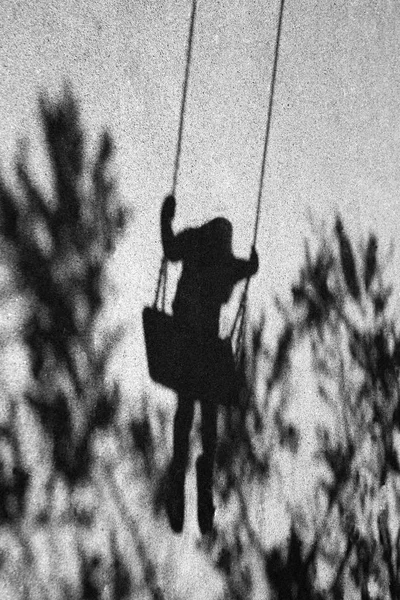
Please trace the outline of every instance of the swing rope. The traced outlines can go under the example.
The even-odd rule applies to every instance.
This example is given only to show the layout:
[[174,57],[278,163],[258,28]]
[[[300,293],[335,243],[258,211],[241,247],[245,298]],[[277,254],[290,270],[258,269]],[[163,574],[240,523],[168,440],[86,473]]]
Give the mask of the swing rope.
[[[187,94],[190,71],[192,60],[192,50],[194,33],[194,29],[197,7],[197,0],[193,0],[191,12],[189,33],[188,37],[186,55],[186,62],[184,79],[182,87],[182,94],[179,125],[173,175],[173,180],[171,192],[172,197],[176,195],[176,191],[178,179],[182,146],[182,142],[186,110]],[[161,294],[161,310],[165,311],[167,280],[167,259],[163,255],[160,268],[153,307],[156,308],[158,304]]]
[[264,181],[267,153],[269,142],[270,131],[272,119],[272,113],[276,80],[280,43],[284,6],[285,0],[281,0],[278,23],[274,54],[274,61],[270,84],[269,97],[269,101],[266,127],[262,160],[262,163],[260,175],[258,195],[257,202],[256,219],[254,227],[253,242],[254,247],[256,244],[258,232]]
[[[261,210],[261,205],[263,193],[264,179],[272,116],[275,87],[279,54],[284,7],[285,0],[281,0],[279,14],[274,53],[274,60],[270,83],[268,109],[263,151],[258,191],[257,202],[256,217],[253,234],[253,242],[252,246],[255,247],[257,240]],[[237,337],[235,355],[236,365],[240,359],[244,336],[244,324],[250,278],[247,278],[240,303],[231,332],[231,339],[238,330]]]
[[182,96],[180,114],[180,119],[178,132],[178,136],[174,168],[172,191],[171,194],[175,197],[180,162],[185,115],[186,115],[186,106],[187,94],[190,70],[192,59],[192,55],[193,37],[197,6],[197,0],[193,0],[190,21],[190,26],[187,45],[185,74],[182,89]]

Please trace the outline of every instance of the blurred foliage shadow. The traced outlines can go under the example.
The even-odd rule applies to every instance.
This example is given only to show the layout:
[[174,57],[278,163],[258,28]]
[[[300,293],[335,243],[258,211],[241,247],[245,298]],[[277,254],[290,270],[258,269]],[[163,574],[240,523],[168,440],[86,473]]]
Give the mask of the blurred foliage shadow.
[[[30,379],[22,399],[2,391],[8,411],[0,426],[0,536],[12,530],[22,551],[21,597],[124,600],[135,597],[168,598],[161,586],[156,555],[152,555],[130,502],[126,490],[146,486],[149,511],[156,526],[163,518],[163,487],[169,447],[167,410],[151,408],[149,397],[136,398],[143,408],[122,430],[117,416],[123,400],[117,383],[108,383],[107,370],[113,351],[122,337],[123,329],[100,329],[108,289],[107,266],[116,245],[126,229],[128,215],[119,202],[115,182],[108,176],[114,149],[110,133],[102,133],[93,161],[88,160],[78,103],[68,86],[58,101],[40,97],[39,112],[51,175],[51,195],[44,194],[33,176],[27,154],[22,148],[15,162],[15,186],[0,177],[0,237],[3,265],[10,275],[4,287],[6,297],[23,297],[25,301],[20,332],[30,363]],[[391,288],[386,285],[376,237],[372,233],[356,252],[339,216],[331,235],[323,237],[314,255],[306,243],[304,263],[292,288],[292,302],[280,308],[285,323],[274,350],[265,348],[265,321],[252,325],[240,366],[240,385],[234,403],[221,407],[214,490],[221,515],[211,536],[199,542],[199,549],[226,580],[226,599],[269,597],[279,600],[399,599],[400,591],[399,464],[395,440],[400,428],[398,381],[400,338],[389,312]],[[291,388],[294,367],[293,357],[305,341],[310,349],[317,395],[332,413],[333,427],[322,425],[317,429],[317,448],[314,459],[325,468],[315,491],[315,502],[294,510],[287,498],[281,498],[289,513],[290,525],[286,541],[275,548],[267,544],[264,519],[268,519],[267,499],[274,478],[282,478],[279,460],[284,455],[294,461],[303,446],[301,429],[288,414],[296,396]],[[73,524],[79,577],[76,584],[67,583],[59,571],[43,579],[33,541],[37,529],[45,529],[50,554],[53,550],[51,535],[66,524]],[[36,454],[43,457],[41,481],[46,498],[41,508],[29,495],[37,475],[24,434],[27,414],[39,432]],[[97,527],[108,532],[105,553],[86,551],[81,533]],[[80,509],[73,505],[74,493],[92,487],[98,502]],[[115,515],[101,516],[107,487]],[[100,436],[108,459],[102,462],[95,447]],[[57,506],[60,488],[67,499],[62,516]],[[122,543],[122,528],[130,533],[130,548]],[[136,468],[135,476],[126,475],[132,465]],[[9,558],[2,557],[0,572]]]

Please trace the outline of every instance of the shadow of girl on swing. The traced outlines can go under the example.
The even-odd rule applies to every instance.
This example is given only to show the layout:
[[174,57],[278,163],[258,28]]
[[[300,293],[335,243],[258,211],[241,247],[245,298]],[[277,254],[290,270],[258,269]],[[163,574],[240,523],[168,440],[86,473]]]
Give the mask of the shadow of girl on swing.
[[217,405],[227,403],[227,395],[234,394],[234,368],[232,359],[232,368],[223,363],[219,333],[220,310],[223,304],[227,303],[237,282],[251,277],[257,273],[259,264],[257,252],[253,246],[250,260],[237,259],[232,252],[232,225],[226,218],[216,218],[197,228],[186,229],[175,236],[172,227],[176,206],[175,198],[169,195],[164,201],[161,213],[161,236],[165,258],[173,262],[182,261],[182,271],[173,303],[173,317],[180,340],[181,371],[181,384],[178,391],[178,404],[174,420],[173,437],[173,456],[168,473],[166,509],[171,527],[174,532],[181,532],[183,528],[185,507],[185,481],[189,452],[189,437],[193,422],[195,401],[199,401],[201,409],[201,427],[202,455],[197,459],[196,468],[197,473],[198,523],[202,534],[210,532],[213,526],[214,508],[212,491],[214,466],[217,441]]

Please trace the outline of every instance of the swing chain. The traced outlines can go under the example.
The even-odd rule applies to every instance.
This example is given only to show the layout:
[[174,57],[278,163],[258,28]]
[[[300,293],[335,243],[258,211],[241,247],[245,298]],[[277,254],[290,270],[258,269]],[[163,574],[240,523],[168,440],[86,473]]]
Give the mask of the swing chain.
[[161,310],[165,313],[166,298],[167,276],[167,257],[163,256],[160,267],[159,272],[157,285],[155,297],[153,305],[153,308],[158,309],[159,302],[161,298]]
[[190,19],[190,25],[187,43],[185,73],[182,88],[182,93],[180,115],[179,125],[173,176],[173,181],[171,194],[176,197],[176,192],[182,147],[182,142],[184,127],[184,123],[186,114],[187,98],[190,71],[192,60],[192,52],[197,5],[197,0],[193,0]]
[[[260,218],[264,179],[272,116],[273,105],[277,72],[280,45],[283,17],[285,0],[281,0],[280,4],[276,37],[275,42],[273,66],[270,83],[268,108],[263,150],[257,200],[256,217],[253,234],[253,247],[256,246]],[[242,352],[245,324],[245,315],[250,278],[246,279],[246,283],[230,335],[232,342],[237,329],[235,355],[235,360],[237,365],[240,360]]]
[[[190,70],[192,59],[192,51],[197,5],[197,0],[192,0],[192,6],[190,18],[190,25],[186,53],[186,62],[184,79],[182,87],[182,94],[176,151],[174,164],[173,179],[171,195],[175,197],[176,193],[182,146],[182,142],[186,109],[187,94],[188,88]],[[167,277],[167,260],[164,255],[161,262],[153,308],[157,308],[161,295],[161,310],[165,312]]]
[[248,291],[250,279],[248,278],[245,285],[237,312],[230,335],[230,338],[234,347],[234,354],[236,366],[240,361],[242,352],[245,329],[245,317],[247,302]]

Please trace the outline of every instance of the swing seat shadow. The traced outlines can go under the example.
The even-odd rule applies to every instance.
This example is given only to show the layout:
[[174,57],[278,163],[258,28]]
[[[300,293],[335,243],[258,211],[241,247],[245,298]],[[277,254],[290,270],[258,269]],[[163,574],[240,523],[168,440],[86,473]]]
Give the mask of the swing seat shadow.
[[143,324],[149,374],[154,381],[180,394],[186,394],[199,398],[212,395],[215,402],[226,404],[234,402],[235,393],[238,389],[238,377],[230,338],[224,339],[218,338],[209,356],[203,358],[199,349],[196,357],[196,349],[189,353],[174,317],[153,307],[145,307],[143,311]]

